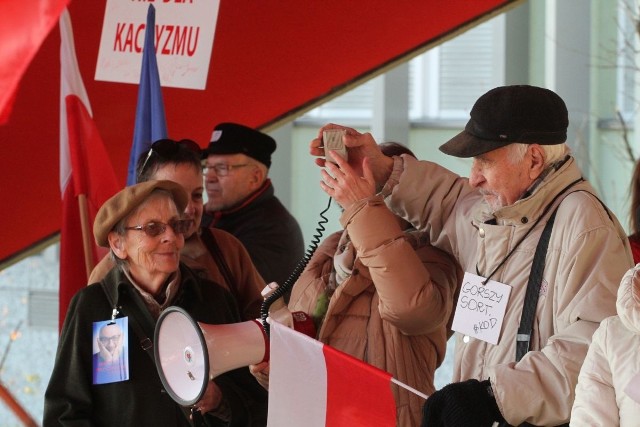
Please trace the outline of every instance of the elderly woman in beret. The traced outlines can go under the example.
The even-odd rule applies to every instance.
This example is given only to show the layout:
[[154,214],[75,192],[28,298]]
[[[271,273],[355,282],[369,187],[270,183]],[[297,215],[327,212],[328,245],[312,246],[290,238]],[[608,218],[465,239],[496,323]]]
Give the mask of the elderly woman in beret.
[[[197,424],[212,426],[266,426],[266,393],[244,367],[218,376],[210,382],[203,398],[191,408],[184,408],[175,403],[164,390],[154,362],[152,342],[156,321],[163,310],[170,306],[181,306],[197,321],[212,324],[234,323],[241,321],[238,308],[232,295],[222,287],[201,278],[179,260],[190,221],[181,218],[189,197],[180,185],[172,181],[153,180],[125,188],[110,199],[99,209],[94,225],[94,235],[98,244],[108,248],[116,264],[102,280],[79,291],[72,299],[61,333],[54,368],[45,395],[44,426],[71,425],[123,426],[127,425],[186,426]],[[110,369],[110,366],[96,366],[93,360],[100,340],[123,339],[119,337],[91,337],[106,324],[124,325],[125,352],[120,357],[118,375],[101,382],[94,379],[96,370]]]
[[[261,292],[265,286],[265,282],[257,270],[247,250],[235,236],[223,230],[215,228],[201,227],[204,207],[203,198],[204,188],[200,148],[194,141],[187,139],[176,140],[168,139],[161,139],[154,142],[149,150],[141,154],[136,167],[138,183],[150,180],[169,180],[179,183],[186,191],[190,198],[181,217],[192,220],[191,225],[185,234],[185,244],[181,252],[181,260],[201,276],[217,283],[229,290],[236,299],[243,320],[260,318],[260,310],[263,299]],[[113,266],[113,261],[106,256],[93,270],[89,279],[89,283],[100,281]]]

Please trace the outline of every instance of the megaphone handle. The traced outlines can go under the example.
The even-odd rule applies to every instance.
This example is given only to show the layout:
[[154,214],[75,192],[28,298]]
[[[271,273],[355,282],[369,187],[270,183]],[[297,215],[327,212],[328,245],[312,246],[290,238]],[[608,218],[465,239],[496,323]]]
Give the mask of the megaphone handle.
[[192,407],[191,410],[191,417],[195,426],[199,426],[206,425],[202,414],[198,408]]

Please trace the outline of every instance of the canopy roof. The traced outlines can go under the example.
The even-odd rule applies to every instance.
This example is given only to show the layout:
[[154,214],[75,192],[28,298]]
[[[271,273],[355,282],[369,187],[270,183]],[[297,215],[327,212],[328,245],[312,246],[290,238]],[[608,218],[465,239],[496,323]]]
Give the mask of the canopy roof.
[[[205,147],[216,122],[234,121],[261,128],[272,128],[299,115],[318,104],[410,58],[522,0],[448,0],[398,1],[376,0],[356,1],[328,0],[320,2],[285,0],[258,2],[251,0],[221,1],[206,90],[163,88],[163,92],[169,135],[189,136]],[[4,160],[0,172],[0,194],[7,207],[0,211],[3,238],[0,247],[0,267],[18,258],[21,253],[56,236],[61,224],[61,198],[59,186],[59,151],[60,35],[56,25],[23,76],[8,123],[0,127],[0,156]],[[132,138],[138,86],[94,80],[106,0],[71,1],[69,8],[74,30],[77,56],[92,107],[94,118],[105,144],[116,173],[124,185]]]

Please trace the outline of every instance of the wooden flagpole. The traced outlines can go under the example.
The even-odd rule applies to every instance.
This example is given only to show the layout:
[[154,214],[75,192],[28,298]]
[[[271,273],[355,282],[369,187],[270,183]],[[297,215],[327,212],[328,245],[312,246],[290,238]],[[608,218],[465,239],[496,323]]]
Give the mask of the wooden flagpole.
[[85,194],[80,194],[78,197],[78,201],[81,225],[84,255],[87,279],[87,282],[94,267],[92,245],[92,235],[89,224],[89,219],[87,198]]
[[38,427],[37,423],[15,398],[5,386],[1,381],[0,383],[0,399],[4,401],[11,410],[20,420],[25,426],[30,427]]

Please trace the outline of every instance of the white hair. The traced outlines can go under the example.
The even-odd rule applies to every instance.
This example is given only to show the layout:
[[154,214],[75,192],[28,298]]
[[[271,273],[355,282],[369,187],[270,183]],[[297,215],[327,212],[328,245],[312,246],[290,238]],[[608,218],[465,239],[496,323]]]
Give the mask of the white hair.
[[[548,145],[540,145],[544,154],[544,166],[546,167],[560,160],[570,153],[570,149],[566,143],[560,143],[562,144]],[[530,144],[522,143],[513,143],[508,146],[508,159],[513,164],[520,162],[524,157]]]

